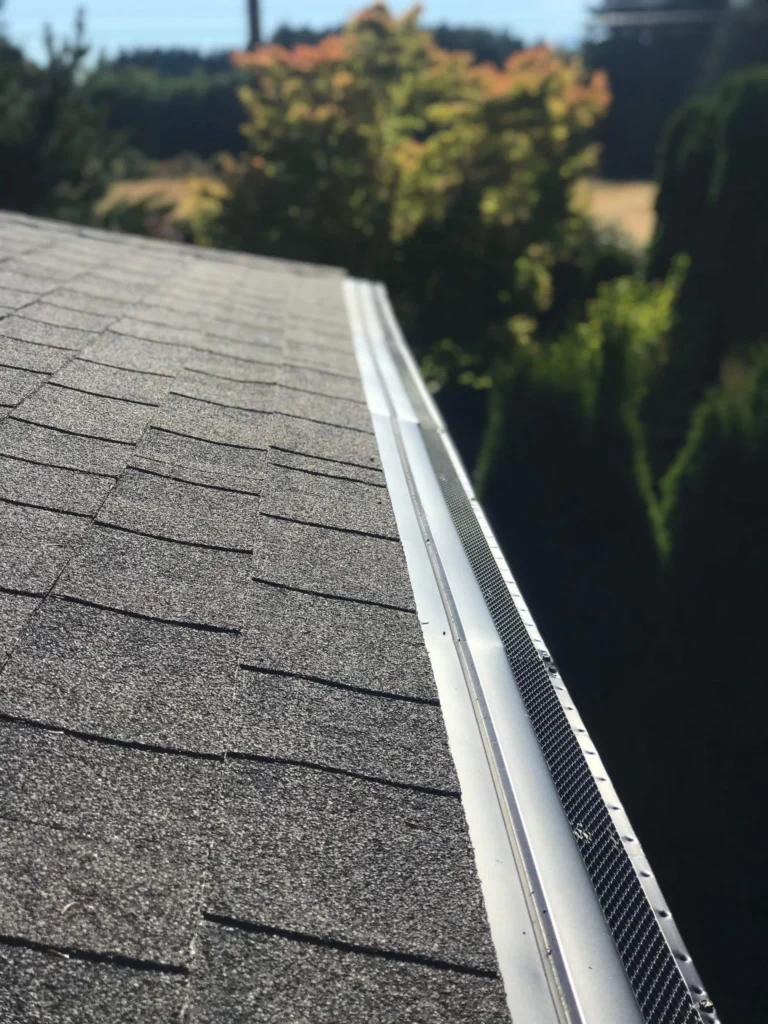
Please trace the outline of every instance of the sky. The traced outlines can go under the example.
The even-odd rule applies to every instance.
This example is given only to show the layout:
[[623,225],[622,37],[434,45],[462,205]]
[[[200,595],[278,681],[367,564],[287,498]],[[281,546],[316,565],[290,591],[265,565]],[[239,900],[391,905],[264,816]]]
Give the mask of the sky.
[[[32,55],[39,56],[42,27],[47,22],[62,34],[71,28],[76,8],[83,6],[86,12],[89,39],[97,51],[112,53],[122,48],[178,45],[206,50],[242,47],[246,39],[246,0],[127,0],[18,0],[6,0],[1,16],[11,37]],[[556,42],[571,42],[578,38],[586,21],[587,0],[427,0],[423,3],[425,23],[475,24],[509,31],[531,41],[546,39]],[[320,27],[343,21],[347,15],[366,5],[366,0],[262,0],[263,32],[268,36],[280,23],[305,24]],[[396,10],[405,9],[412,4],[395,1],[389,5]]]

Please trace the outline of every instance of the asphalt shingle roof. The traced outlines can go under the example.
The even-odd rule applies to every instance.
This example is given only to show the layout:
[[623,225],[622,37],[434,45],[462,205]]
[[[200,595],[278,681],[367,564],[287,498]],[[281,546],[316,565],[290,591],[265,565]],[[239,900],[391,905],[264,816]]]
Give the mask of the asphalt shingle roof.
[[358,1024],[507,1024],[508,1017],[442,716],[349,333],[339,273],[331,269],[190,248],[0,214],[0,1019],[6,1024],[152,1024],[183,1020],[190,1024]]

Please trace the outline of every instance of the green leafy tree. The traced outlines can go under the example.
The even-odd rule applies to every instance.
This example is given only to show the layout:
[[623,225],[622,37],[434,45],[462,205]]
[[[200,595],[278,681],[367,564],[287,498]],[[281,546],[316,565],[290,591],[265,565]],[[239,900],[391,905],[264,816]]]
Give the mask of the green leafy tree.
[[542,626],[609,763],[632,796],[637,786],[621,753],[628,737],[611,726],[626,701],[626,687],[659,652],[647,639],[655,636],[660,586],[660,549],[666,548],[666,536],[647,456],[642,410],[650,381],[663,363],[684,267],[681,263],[664,283],[646,283],[639,277],[621,279],[601,285],[596,298],[587,303],[587,317],[555,343],[533,341],[517,348],[506,373],[491,391],[491,424],[475,476],[486,506],[491,509],[498,536],[534,612]]
[[[759,1018],[762,926],[768,906],[765,893],[760,810],[764,800],[768,754],[764,725],[768,711],[768,692],[765,685],[765,584],[768,568],[768,348],[765,344],[745,356],[725,360],[719,381],[695,408],[685,442],[661,485],[663,515],[671,542],[665,573],[669,657],[663,671],[647,676],[652,699],[660,710],[654,729],[659,749],[666,752],[653,781],[654,812],[661,837],[653,858],[663,883],[674,896],[676,913],[691,937],[692,952],[725,1020],[746,1021]],[[703,825],[707,838],[692,856],[691,840]],[[729,877],[726,887],[711,884],[717,877]],[[736,933],[743,937],[738,945],[727,940]]]
[[102,194],[119,167],[118,159],[123,141],[105,129],[103,112],[94,105],[88,86],[83,83],[83,63],[88,51],[84,41],[83,19],[79,16],[73,40],[58,43],[50,31],[46,33],[47,66],[41,67],[26,60],[18,50],[0,41],[3,52],[0,62],[0,205],[12,209],[73,219],[88,219],[93,204]]
[[760,127],[768,121],[768,67],[733,75],[713,95],[691,101],[670,122],[660,160],[660,189],[657,203],[658,229],[651,250],[649,272],[653,277],[665,274],[678,251],[690,256],[690,270],[678,304],[678,318],[668,368],[651,399],[652,414],[662,437],[659,465],[668,466],[675,449],[682,443],[690,413],[707,389],[716,383],[724,359],[746,352],[766,332],[765,291],[765,268],[768,263],[768,144]]
[[571,244],[577,222],[570,208],[573,184],[595,164],[589,133],[609,101],[603,77],[586,77],[579,63],[542,48],[513,54],[502,67],[475,64],[471,54],[443,51],[419,25],[417,10],[396,19],[380,4],[354,18],[340,35],[290,49],[272,45],[241,56],[237,63],[252,70],[255,84],[241,92],[248,118],[243,129],[249,152],[227,168],[230,193],[216,219],[201,227],[202,237],[235,247],[344,265],[358,274],[384,278],[392,290],[411,339],[422,352],[447,342],[461,353],[472,353],[478,375],[488,371],[499,349],[511,345],[506,323],[513,314],[531,319],[552,304],[551,268]]

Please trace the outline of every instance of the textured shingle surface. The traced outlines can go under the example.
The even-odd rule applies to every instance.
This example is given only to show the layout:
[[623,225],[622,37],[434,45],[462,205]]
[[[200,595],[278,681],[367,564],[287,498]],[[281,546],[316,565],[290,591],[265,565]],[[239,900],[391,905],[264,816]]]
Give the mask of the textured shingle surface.
[[0,214],[0,1019],[11,1024],[251,1024],[406,1024],[509,1024],[442,717],[349,333],[338,272],[324,268],[184,247]]

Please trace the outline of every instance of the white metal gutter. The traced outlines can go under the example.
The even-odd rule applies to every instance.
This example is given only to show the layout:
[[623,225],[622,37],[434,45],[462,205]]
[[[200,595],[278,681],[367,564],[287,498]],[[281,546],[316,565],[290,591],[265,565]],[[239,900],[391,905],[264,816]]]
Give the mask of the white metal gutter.
[[[348,279],[343,285],[358,363],[408,567],[423,633],[436,681],[509,1008],[514,1024],[646,1024],[641,1012],[516,683],[507,655],[447,504],[425,443],[419,417],[405,385],[418,395],[444,445],[500,571],[538,653],[549,655],[481,510],[441,418],[400,333],[382,286]],[[591,755],[590,766],[623,837],[633,844],[634,865],[645,877],[645,893],[663,908],[661,897],[605,771],[559,676],[555,686],[572,728]],[[664,910],[666,941],[683,949],[669,914]],[[689,987],[705,996],[687,954],[679,954],[687,961]],[[716,1024],[714,1010],[699,1019]]]

